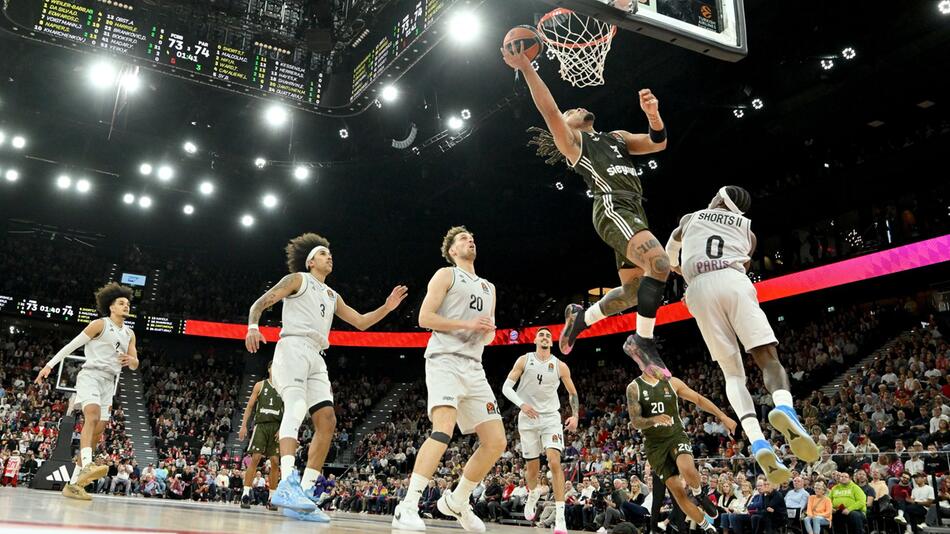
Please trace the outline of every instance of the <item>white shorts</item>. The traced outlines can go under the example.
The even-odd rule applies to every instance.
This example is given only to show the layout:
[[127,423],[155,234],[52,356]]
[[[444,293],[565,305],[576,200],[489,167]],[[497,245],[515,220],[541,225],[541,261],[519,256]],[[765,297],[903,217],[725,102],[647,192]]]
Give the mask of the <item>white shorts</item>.
[[518,419],[518,429],[521,443],[522,457],[529,460],[537,458],[548,449],[554,449],[563,452],[563,429],[560,413],[540,414],[538,419],[532,419],[520,411]]
[[766,316],[759,306],[756,289],[746,275],[735,269],[727,268],[697,276],[688,286],[685,297],[686,305],[695,319],[713,359],[717,361],[736,359],[741,363],[742,359],[737,339],[746,350],[778,342]]
[[316,407],[333,406],[333,397],[326,363],[319,347],[316,343],[308,338],[300,336],[290,336],[281,338],[277,343],[271,370],[274,386],[282,398],[285,388],[296,386],[304,390],[308,408]]
[[79,372],[76,379],[76,392],[75,403],[82,408],[93,403],[100,406],[100,419],[107,422],[110,418],[113,400],[116,389],[116,377],[105,373],[83,369]]
[[487,421],[501,419],[495,396],[489,385],[481,362],[455,355],[432,355],[427,358],[425,368],[428,397],[428,415],[430,419],[434,408],[440,406],[451,406],[457,409],[457,424],[462,434],[472,434],[477,426]]

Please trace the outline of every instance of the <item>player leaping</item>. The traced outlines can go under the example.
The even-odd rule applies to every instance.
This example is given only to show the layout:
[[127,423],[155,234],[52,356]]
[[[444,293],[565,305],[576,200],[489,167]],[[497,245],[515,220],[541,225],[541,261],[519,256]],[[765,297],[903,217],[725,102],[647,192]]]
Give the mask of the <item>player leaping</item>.
[[[518,426],[523,457],[526,461],[526,478],[529,494],[524,511],[525,518],[530,521],[534,519],[541,490],[537,489],[540,464],[540,453],[545,453],[551,471],[555,501],[555,517],[554,534],[567,534],[565,515],[565,477],[560,461],[563,449],[564,435],[559,410],[558,388],[562,381],[568,393],[572,415],[568,418],[566,426],[569,431],[576,431],[579,413],[579,398],[567,365],[551,354],[552,340],[551,330],[541,327],[535,337],[536,351],[519,357],[509,375],[502,389],[505,396],[520,408]],[[515,383],[520,380],[518,390],[514,389]]]
[[625,131],[600,132],[594,129],[594,113],[582,108],[571,109],[562,113],[547,87],[524,54],[502,49],[504,60],[509,66],[522,72],[536,105],[550,131],[533,128],[539,134],[531,143],[539,146],[538,154],[546,157],[549,164],[564,160],[577,173],[583,177],[594,197],[593,210],[593,223],[601,239],[614,250],[621,283],[596,304],[585,310],[580,305],[570,304],[565,311],[565,326],[558,343],[563,354],[570,352],[577,337],[583,330],[606,317],[637,306],[637,326],[632,341],[640,350],[628,353],[645,373],[663,379],[669,378],[670,373],[659,355],[653,337],[656,314],[662,302],[669,273],[669,259],[662,245],[650,231],[642,204],[642,184],[631,156],[649,154],[664,150],[667,142],[664,124],[658,110],[658,100],[648,88],[639,92],[640,105],[650,124],[650,134],[635,134]]
[[678,266],[682,248],[682,269],[677,268],[688,284],[685,301],[699,328],[712,357],[720,366],[724,374],[727,398],[735,411],[750,442],[752,453],[772,484],[779,485],[790,477],[790,471],[778,458],[761,430],[752,398],[747,388],[743,359],[737,337],[763,372],[765,386],[770,391],[775,407],[769,414],[769,423],[783,434],[793,453],[803,461],[810,463],[818,460],[819,454],[816,444],[801,424],[795,411],[787,373],[778,358],[777,341],[767,318],[759,306],[756,289],[746,275],[747,264],[756,245],[756,239],[750,228],[751,221],[743,215],[751,205],[751,195],[741,187],[727,185],[719,190],[707,208],[684,216],[667,244],[667,250],[673,266]]
[[[256,354],[261,343],[266,343],[258,328],[258,321],[264,311],[283,299],[282,327],[272,363],[272,379],[285,405],[279,428],[279,443],[281,480],[270,499],[272,504],[284,507],[284,516],[308,521],[329,522],[330,518],[314,505],[311,489],[319,476],[329,449],[336,423],[331,385],[323,353],[329,346],[330,329],[334,315],[363,331],[381,320],[404,300],[407,294],[406,286],[396,286],[381,307],[363,315],[346,304],[341,296],[326,285],[326,279],[332,271],[333,263],[328,240],[314,233],[306,233],[291,240],[286,248],[287,264],[291,274],[287,275],[253,304],[249,313],[246,348]],[[315,429],[309,449],[307,464],[302,480],[298,480],[294,466],[299,426],[309,412]]]

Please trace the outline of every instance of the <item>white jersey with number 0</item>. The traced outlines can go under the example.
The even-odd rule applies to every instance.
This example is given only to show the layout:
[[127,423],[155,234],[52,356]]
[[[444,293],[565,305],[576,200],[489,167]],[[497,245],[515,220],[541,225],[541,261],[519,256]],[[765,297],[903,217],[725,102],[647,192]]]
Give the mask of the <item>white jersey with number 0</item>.
[[[491,317],[494,301],[494,288],[488,281],[471,274],[457,267],[452,267],[453,281],[439,308],[436,313],[444,319],[466,321],[482,316]],[[433,331],[426,348],[425,357],[442,354],[451,354],[475,360],[481,361],[484,345],[484,335],[477,332],[468,330],[457,330],[449,332]]]
[[560,385],[559,364],[558,358],[552,355],[545,361],[540,360],[535,352],[526,354],[525,367],[516,391],[519,397],[526,403],[530,405],[540,414],[558,413],[560,409],[558,390]]
[[338,296],[330,287],[321,282],[308,272],[301,272],[302,282],[299,290],[283,300],[281,337],[298,336],[309,338],[318,344],[321,350],[329,348],[329,335],[336,308]]
[[745,273],[744,264],[749,261],[752,245],[751,221],[743,216],[723,209],[708,209],[694,212],[685,225],[685,236],[682,243],[682,272],[687,284],[701,274],[729,268]]
[[127,353],[133,334],[132,329],[126,325],[117,326],[109,317],[100,319],[103,323],[103,329],[99,336],[92,340],[84,346],[84,354],[86,359],[82,366],[83,370],[91,370],[103,372],[114,376],[119,374],[122,368],[119,358],[121,353]]

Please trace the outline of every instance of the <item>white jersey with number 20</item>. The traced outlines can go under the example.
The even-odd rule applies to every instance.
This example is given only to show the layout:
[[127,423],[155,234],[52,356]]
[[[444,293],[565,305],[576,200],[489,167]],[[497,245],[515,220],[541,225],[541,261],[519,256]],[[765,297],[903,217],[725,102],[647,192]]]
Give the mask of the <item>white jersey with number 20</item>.
[[682,274],[687,283],[691,283],[693,279],[702,274],[729,268],[745,273],[744,265],[750,258],[752,243],[751,220],[743,216],[723,209],[706,209],[695,212],[691,215],[684,228],[685,235],[682,246]]

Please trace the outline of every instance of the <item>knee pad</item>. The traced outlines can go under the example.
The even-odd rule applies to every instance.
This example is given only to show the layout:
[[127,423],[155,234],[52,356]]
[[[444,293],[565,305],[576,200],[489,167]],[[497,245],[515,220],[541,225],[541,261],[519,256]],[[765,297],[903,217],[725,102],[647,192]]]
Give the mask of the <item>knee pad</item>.
[[308,409],[305,394],[302,388],[294,387],[287,387],[281,394],[284,405],[284,412],[279,429],[278,435],[280,439],[288,438],[297,439],[299,426],[307,415]]
[[637,293],[638,303],[637,314],[647,318],[655,318],[658,310],[662,303],[665,292],[666,282],[655,279],[647,276],[642,278]]

